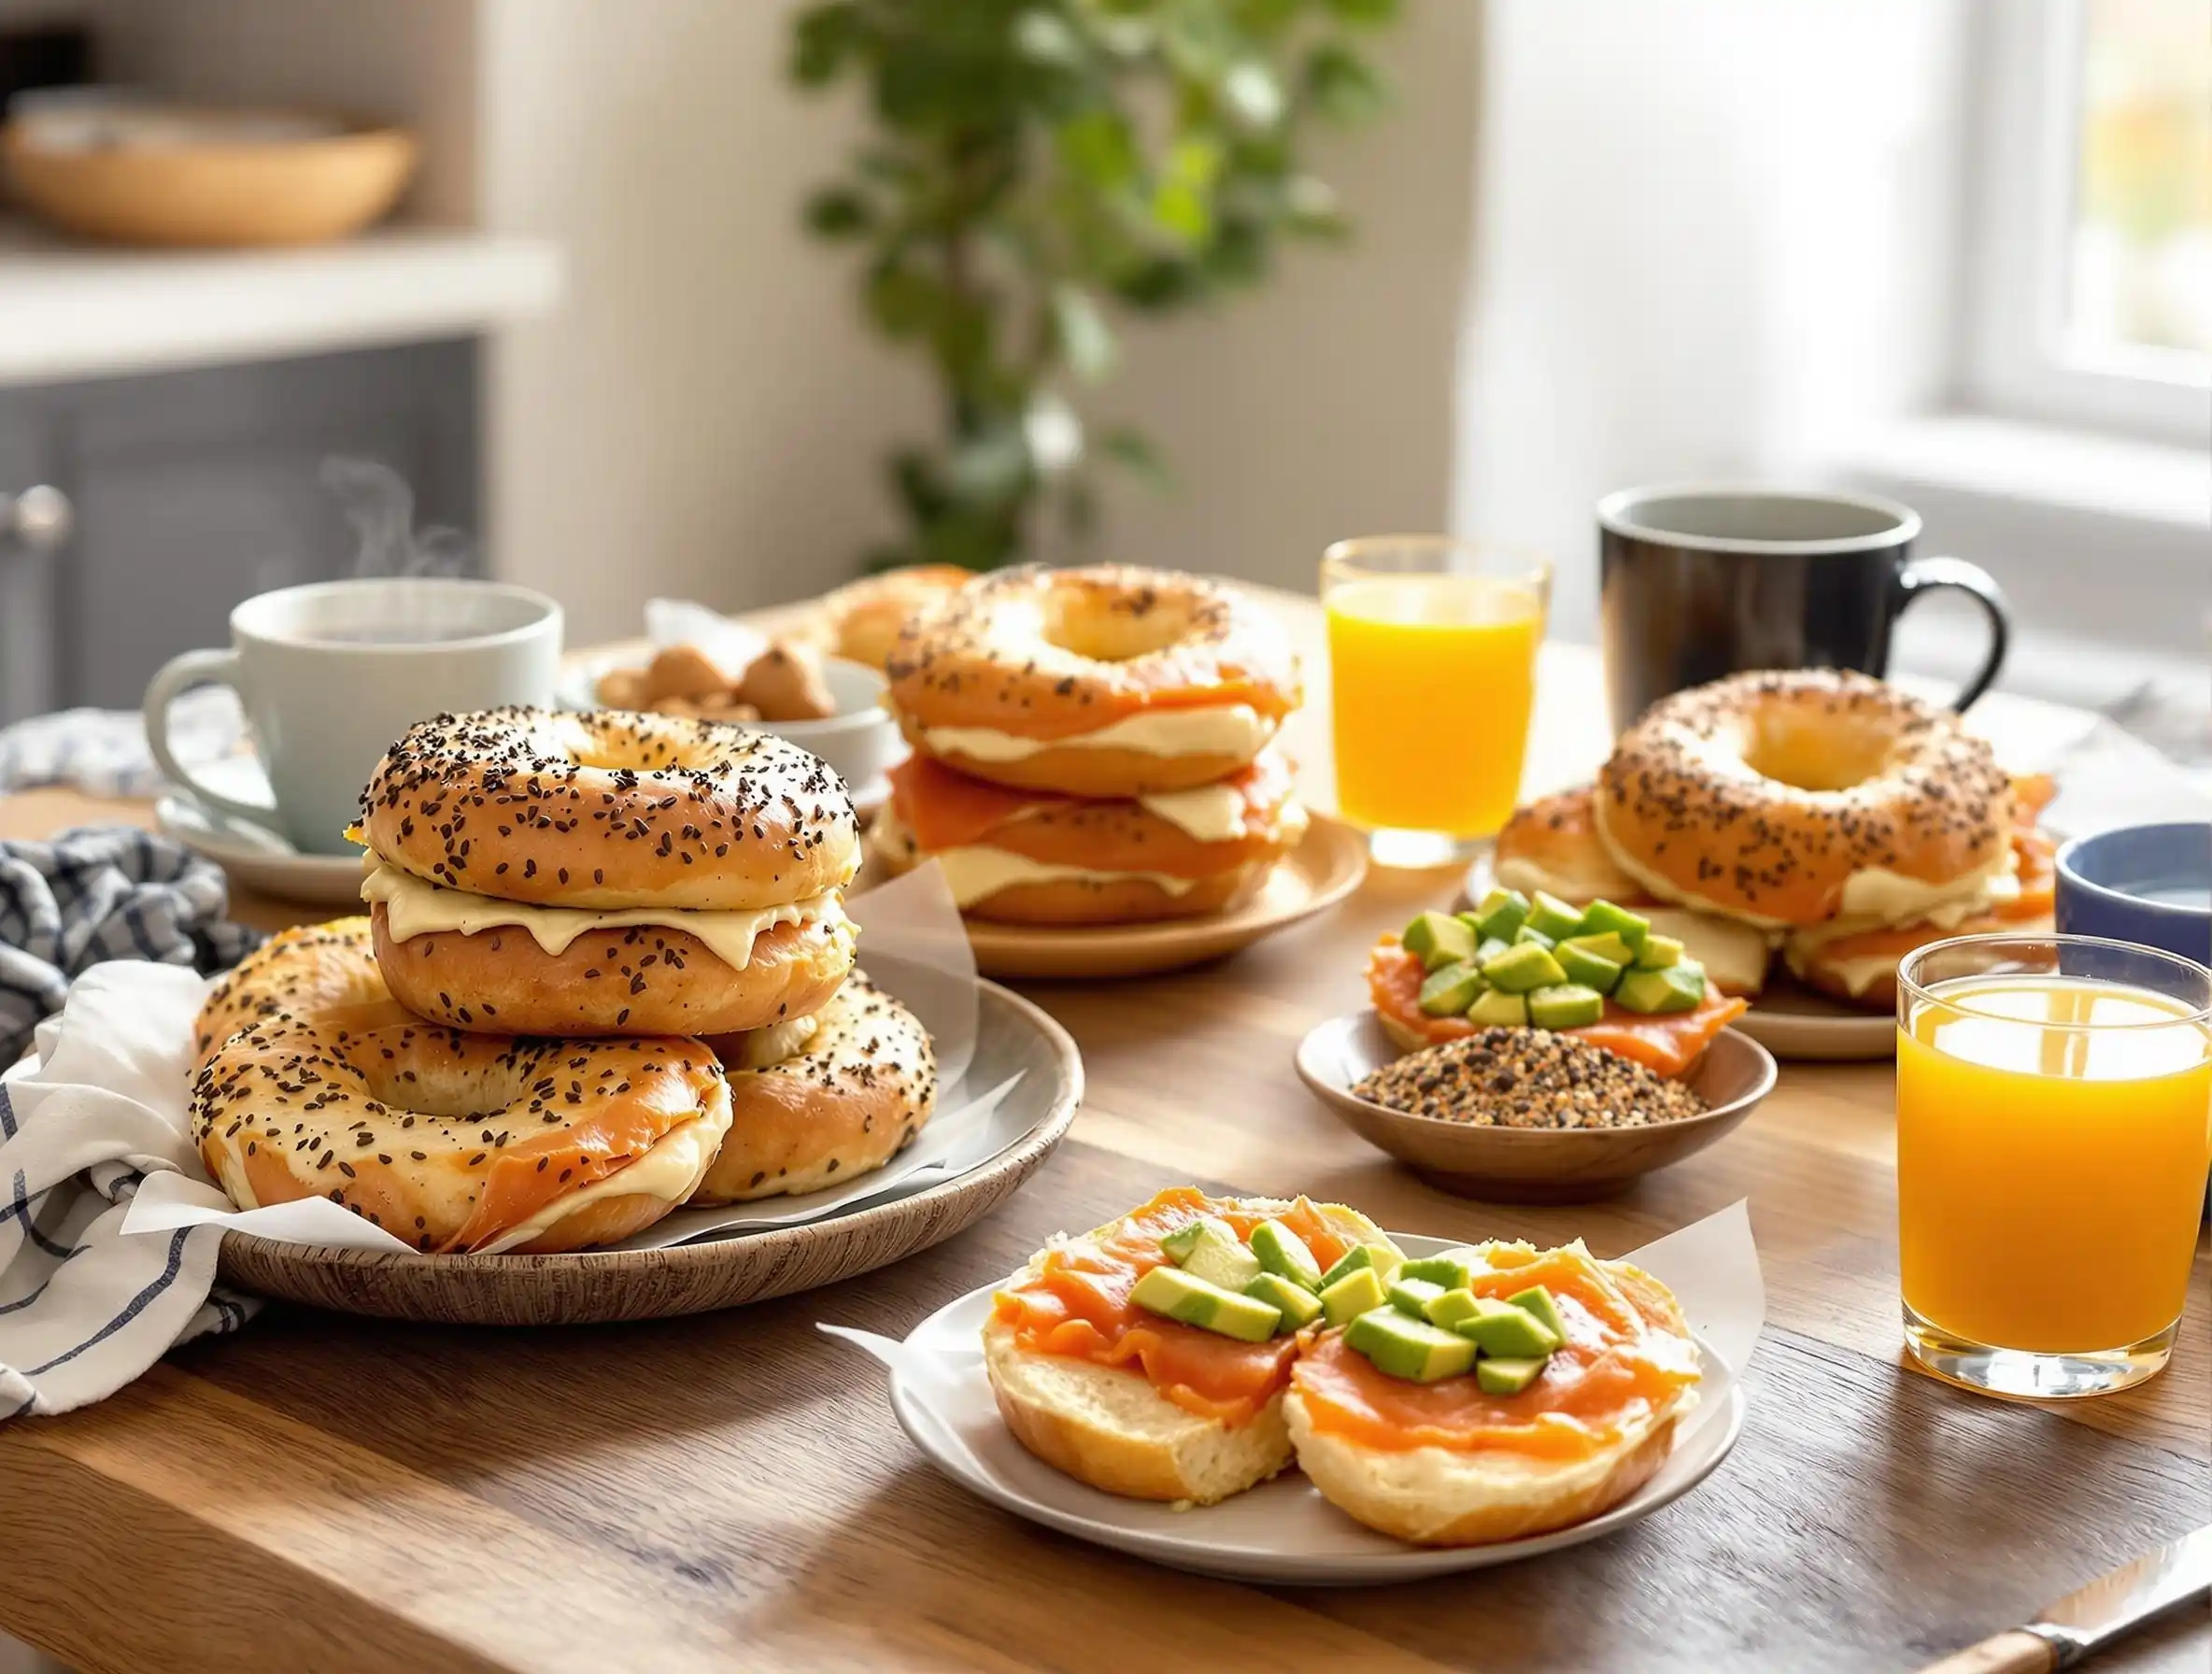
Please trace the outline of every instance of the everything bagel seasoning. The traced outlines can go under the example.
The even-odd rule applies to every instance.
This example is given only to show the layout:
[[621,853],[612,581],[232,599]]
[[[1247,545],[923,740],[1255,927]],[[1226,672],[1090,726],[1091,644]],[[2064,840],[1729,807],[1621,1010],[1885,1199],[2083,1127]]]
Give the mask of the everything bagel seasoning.
[[1474,1126],[1546,1129],[1640,1127],[1695,1116],[1709,1108],[1693,1090],[1620,1055],[1563,1033],[1536,1029],[1496,1027],[1414,1052],[1373,1071],[1351,1088],[1355,1096],[1405,1114]]

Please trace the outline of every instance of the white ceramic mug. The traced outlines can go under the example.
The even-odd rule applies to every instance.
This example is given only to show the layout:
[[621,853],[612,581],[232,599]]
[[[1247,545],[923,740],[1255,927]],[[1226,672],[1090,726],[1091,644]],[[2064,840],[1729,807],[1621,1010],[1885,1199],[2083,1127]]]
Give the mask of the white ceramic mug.
[[[394,577],[314,583],[261,594],[240,603],[231,615],[232,648],[187,651],[165,664],[148,688],[144,707],[150,753],[166,776],[215,809],[279,831],[303,852],[334,854],[349,848],[341,833],[358,816],[360,795],[385,749],[415,722],[441,713],[555,702],[563,618],[557,603],[523,587],[480,580]],[[275,800],[274,805],[248,803],[211,789],[176,760],[167,738],[169,707],[179,692],[207,683],[226,684],[237,690]]]

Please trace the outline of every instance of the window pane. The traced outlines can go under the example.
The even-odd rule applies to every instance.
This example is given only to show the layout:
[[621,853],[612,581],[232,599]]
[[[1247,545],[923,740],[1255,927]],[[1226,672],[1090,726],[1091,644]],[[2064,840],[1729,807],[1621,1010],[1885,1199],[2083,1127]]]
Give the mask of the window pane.
[[2080,137],[2075,220],[2071,239],[2068,327],[2081,347],[2143,346],[2212,353],[2212,18],[2204,0],[2084,0]]

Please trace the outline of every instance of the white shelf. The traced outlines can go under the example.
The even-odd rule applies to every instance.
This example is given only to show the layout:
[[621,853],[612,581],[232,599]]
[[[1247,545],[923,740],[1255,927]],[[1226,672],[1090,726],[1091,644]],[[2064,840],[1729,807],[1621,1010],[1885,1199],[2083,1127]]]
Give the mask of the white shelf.
[[547,241],[457,230],[392,226],[344,244],[294,251],[175,252],[116,249],[67,242],[21,221],[0,220],[0,385],[51,382],[334,350],[475,333],[547,312],[559,299],[563,277],[560,249]]

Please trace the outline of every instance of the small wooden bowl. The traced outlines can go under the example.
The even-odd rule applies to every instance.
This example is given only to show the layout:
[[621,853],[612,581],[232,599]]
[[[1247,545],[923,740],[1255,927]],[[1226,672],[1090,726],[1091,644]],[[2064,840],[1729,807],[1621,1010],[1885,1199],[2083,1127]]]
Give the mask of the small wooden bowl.
[[1299,1076],[1324,1103],[1359,1135],[1410,1166],[1432,1185],[1455,1195],[1493,1201],[1558,1203],[1588,1201],[1624,1192],[1644,1174],[1680,1161],[1720,1140],[1742,1122],[1776,1084],[1777,1063],[1765,1047],[1733,1029],[1721,1032],[1687,1080],[1710,1107],[1703,1115],[1643,1127],[1556,1130],[1473,1126],[1397,1112],[1354,1095],[1349,1088],[1370,1071],[1401,1056],[1369,1009],[1329,1019],[1307,1034],[1295,1056]]
[[412,135],[393,128],[367,128],[275,143],[207,143],[162,148],[58,149],[34,143],[21,121],[0,127],[0,157],[17,198],[40,217],[82,236],[121,244],[179,248],[239,248],[314,245],[346,237],[377,220],[393,206],[413,173],[418,148]]

